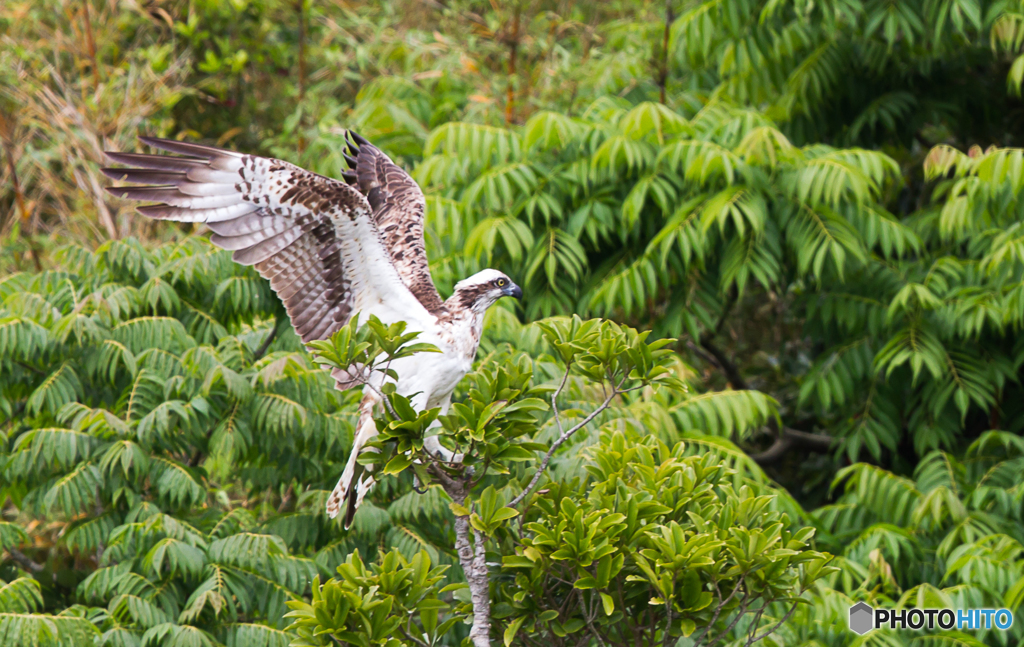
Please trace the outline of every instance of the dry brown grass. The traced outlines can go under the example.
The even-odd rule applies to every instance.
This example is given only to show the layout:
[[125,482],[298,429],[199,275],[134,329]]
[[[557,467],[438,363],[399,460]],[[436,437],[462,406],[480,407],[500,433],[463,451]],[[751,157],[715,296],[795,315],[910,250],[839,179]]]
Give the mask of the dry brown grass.
[[[19,252],[30,257],[54,242],[54,235],[88,244],[129,236],[148,237],[150,225],[108,200],[99,168],[106,164],[103,150],[134,150],[138,132],[159,132],[162,126],[169,126],[168,109],[189,90],[184,84],[188,61],[180,58],[155,66],[152,58],[162,52],[152,49],[152,35],[141,28],[124,48],[102,47],[98,54],[90,43],[125,43],[118,18],[126,9],[118,2],[95,3],[87,13],[82,2],[16,2],[5,4],[0,14],[9,29],[0,36],[0,83],[0,108],[3,112],[0,128],[5,156],[0,181],[0,243],[13,251],[4,255],[8,264]],[[18,235],[31,237],[26,249],[19,249]]]

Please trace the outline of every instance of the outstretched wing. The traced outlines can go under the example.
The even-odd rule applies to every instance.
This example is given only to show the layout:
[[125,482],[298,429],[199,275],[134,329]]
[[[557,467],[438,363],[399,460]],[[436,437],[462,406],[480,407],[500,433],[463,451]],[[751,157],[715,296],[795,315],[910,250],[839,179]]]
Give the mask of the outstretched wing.
[[204,222],[214,233],[210,240],[224,249],[233,250],[234,261],[255,267],[281,299],[295,329],[304,342],[326,338],[348,322],[353,313],[378,316],[385,324],[404,320],[414,329],[425,330],[436,321],[405,285],[383,243],[369,203],[359,191],[343,182],[318,175],[283,161],[243,154],[197,144],[142,137],[143,142],[156,148],[190,157],[117,153],[106,153],[114,161],[131,167],[102,170],[111,179],[145,185],[141,187],[107,187],[117,197],[161,203],[137,208],[142,214],[152,218],[189,222]]
[[424,230],[425,198],[416,182],[384,153],[363,138],[350,131],[349,150],[352,155],[345,156],[355,174],[346,174],[346,179],[351,181],[366,198],[373,211],[373,216],[396,269],[405,284],[427,310],[437,316],[445,308],[433,282],[425,249]]

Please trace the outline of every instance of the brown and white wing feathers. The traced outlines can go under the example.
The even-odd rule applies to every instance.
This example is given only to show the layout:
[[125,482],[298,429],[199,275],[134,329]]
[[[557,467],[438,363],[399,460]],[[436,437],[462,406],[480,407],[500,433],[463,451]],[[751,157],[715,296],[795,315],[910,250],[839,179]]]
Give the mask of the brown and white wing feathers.
[[363,138],[350,131],[349,151],[354,156],[346,155],[347,160],[354,170],[354,184],[366,198],[373,211],[373,216],[394,265],[405,284],[427,310],[437,316],[445,308],[431,277],[424,239],[425,198],[417,183],[384,153]]
[[137,208],[144,215],[158,219],[206,223],[213,232],[210,241],[233,252],[234,261],[255,267],[280,297],[301,340],[324,339],[344,325],[355,312],[375,315],[387,323],[403,320],[422,330],[436,321],[412,294],[393,264],[365,196],[348,184],[312,173],[286,162],[228,151],[203,145],[143,137],[142,141],[150,146],[189,157],[124,153],[107,153],[111,160],[131,167],[103,170],[111,179],[145,185],[133,187],[112,187],[107,190],[117,197],[161,203]]

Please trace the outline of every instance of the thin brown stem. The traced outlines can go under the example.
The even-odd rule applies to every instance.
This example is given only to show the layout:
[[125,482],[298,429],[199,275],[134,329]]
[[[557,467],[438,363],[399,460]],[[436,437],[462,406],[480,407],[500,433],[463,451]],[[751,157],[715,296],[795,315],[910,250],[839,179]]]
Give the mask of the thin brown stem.
[[279,505],[277,509],[278,513],[283,513],[287,507],[291,502],[293,498],[294,492],[294,483],[291,483],[282,497],[281,503]]
[[95,43],[91,19],[90,8],[90,0],[82,0],[83,11],[88,51],[92,69],[94,84],[94,90],[98,92],[101,80],[100,77],[100,72],[97,60]]
[[509,126],[513,124],[515,119],[515,112],[514,83],[517,72],[517,61],[520,33],[520,7],[517,1],[513,16],[511,35],[508,40],[509,48],[509,55],[507,84],[505,118],[506,125]]
[[[304,100],[306,88],[306,53],[305,49],[306,33],[306,23],[304,7],[305,0],[297,0],[296,6],[298,14],[298,25],[299,29],[298,38],[298,97],[300,104]],[[300,128],[300,132],[297,141],[297,147],[300,155],[305,151],[306,143]]]
[[718,635],[712,641],[708,643],[707,647],[712,647],[715,645],[730,633],[740,620],[746,613],[750,603],[749,598],[749,594],[745,594],[742,600],[738,611],[730,624]]
[[672,578],[672,589],[666,593],[665,605],[666,607],[666,620],[664,632],[662,640],[662,647],[668,647],[671,642],[671,631],[673,619],[673,603],[672,599],[674,595],[675,585],[675,575]]
[[660,103],[666,104],[666,89],[669,72],[669,54],[668,52],[671,26],[675,18],[672,0],[666,0],[665,20],[661,56],[661,63],[659,73],[658,84],[660,88]]
[[26,205],[22,188],[19,179],[14,158],[13,141],[14,127],[13,120],[9,120],[4,114],[0,112],[0,131],[6,151],[6,155],[9,172],[11,176],[15,199],[21,219],[22,234],[26,239],[37,272],[42,271],[40,255],[29,230],[30,213]]

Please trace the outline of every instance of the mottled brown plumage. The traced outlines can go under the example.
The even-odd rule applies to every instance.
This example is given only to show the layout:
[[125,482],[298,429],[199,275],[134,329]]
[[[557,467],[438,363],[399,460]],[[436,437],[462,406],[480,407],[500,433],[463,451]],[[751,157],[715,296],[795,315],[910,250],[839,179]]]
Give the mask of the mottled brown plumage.
[[444,312],[445,306],[432,281],[424,241],[425,198],[420,188],[411,177],[385,154],[360,136],[351,133],[353,140],[349,140],[349,150],[355,157],[345,156],[354,162],[356,185],[366,198],[373,211],[373,215],[394,264],[405,284],[427,310],[438,317]]

